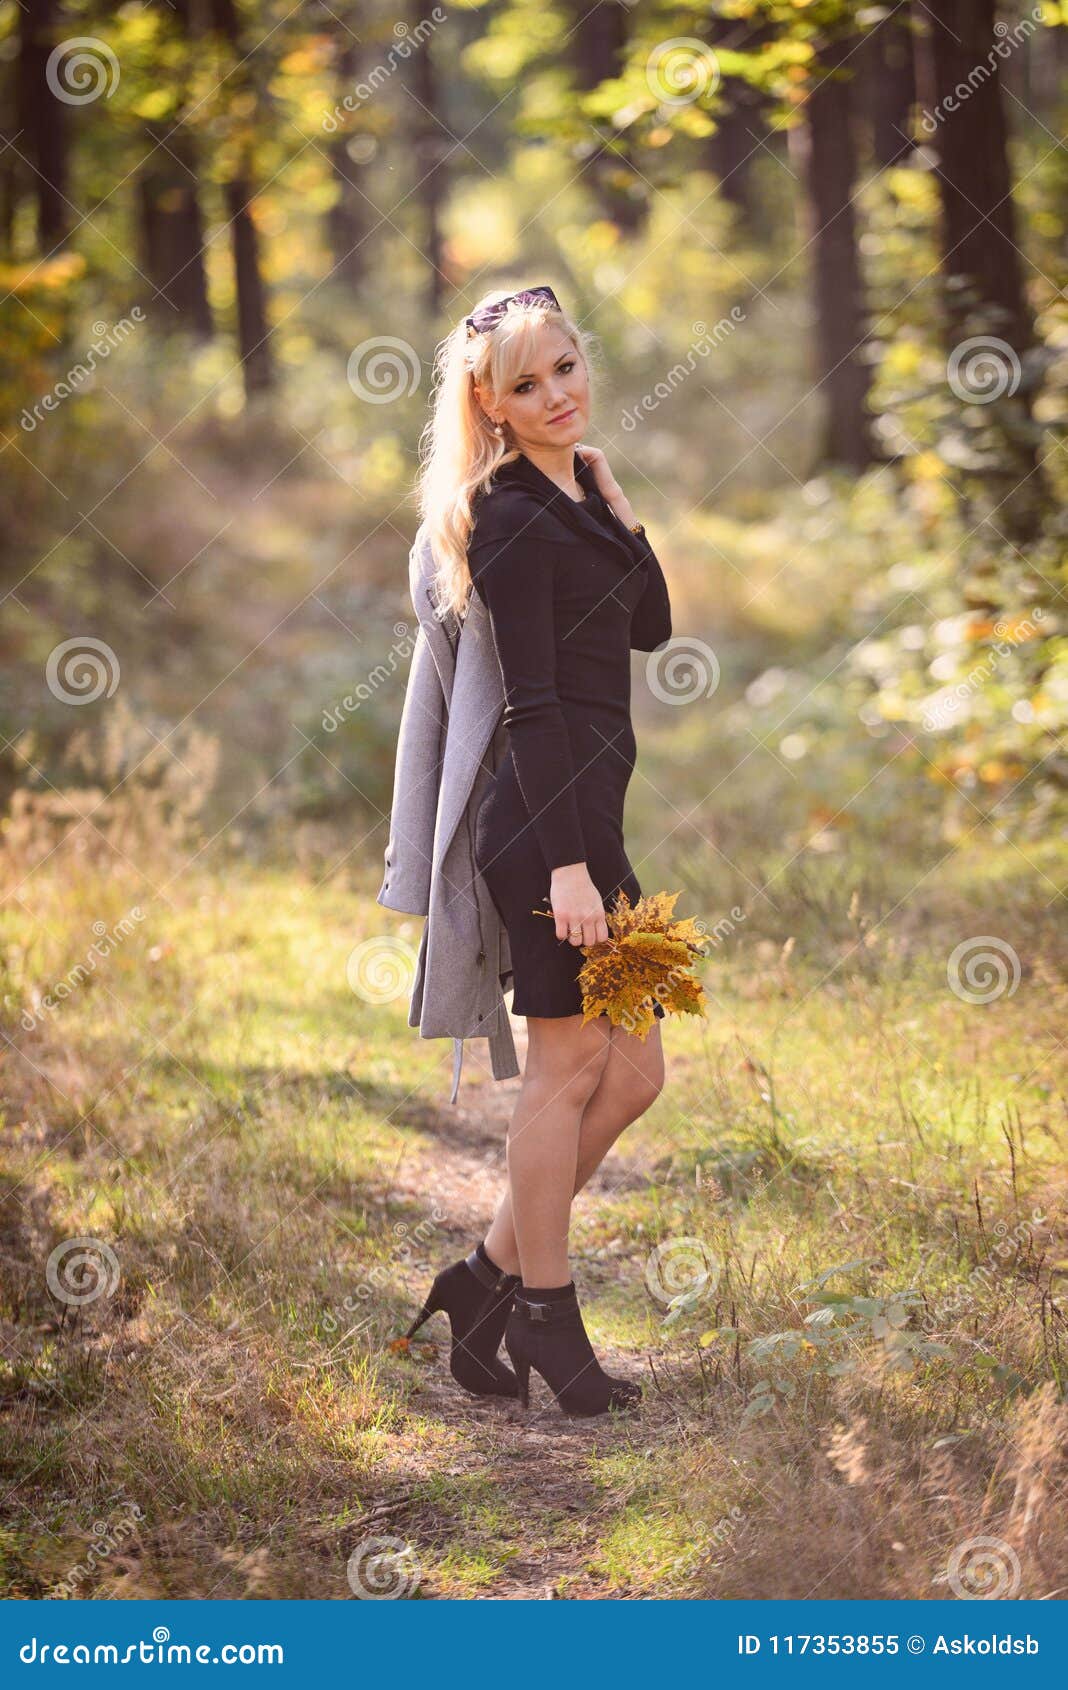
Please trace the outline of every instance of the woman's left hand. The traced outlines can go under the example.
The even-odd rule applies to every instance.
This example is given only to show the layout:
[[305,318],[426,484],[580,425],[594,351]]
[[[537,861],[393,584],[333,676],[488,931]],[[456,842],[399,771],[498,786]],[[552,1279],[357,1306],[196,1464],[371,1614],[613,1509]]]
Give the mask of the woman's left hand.
[[578,444],[576,449],[588,467],[592,468],[598,490],[614,513],[630,528],[635,519],[633,512],[610,468],[604,452],[599,448]]
[[608,502],[621,494],[621,489],[610,468],[604,452],[599,448],[578,444],[576,449],[585,462],[593,471],[599,492]]

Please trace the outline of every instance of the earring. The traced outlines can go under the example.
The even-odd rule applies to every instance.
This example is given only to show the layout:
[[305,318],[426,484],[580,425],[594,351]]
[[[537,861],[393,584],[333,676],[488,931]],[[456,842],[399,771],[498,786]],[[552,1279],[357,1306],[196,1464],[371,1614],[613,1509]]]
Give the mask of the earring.
[[503,426],[499,423],[494,423],[494,431],[496,435],[503,436]]

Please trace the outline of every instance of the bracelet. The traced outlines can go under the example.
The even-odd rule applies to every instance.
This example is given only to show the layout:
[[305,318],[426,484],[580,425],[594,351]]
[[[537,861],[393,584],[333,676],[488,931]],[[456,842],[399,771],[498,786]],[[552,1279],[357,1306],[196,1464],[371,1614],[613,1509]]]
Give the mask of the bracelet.
[[622,519],[609,503],[608,508],[627,529],[633,534],[645,537],[645,529],[644,524],[639,521],[633,524],[625,524]]

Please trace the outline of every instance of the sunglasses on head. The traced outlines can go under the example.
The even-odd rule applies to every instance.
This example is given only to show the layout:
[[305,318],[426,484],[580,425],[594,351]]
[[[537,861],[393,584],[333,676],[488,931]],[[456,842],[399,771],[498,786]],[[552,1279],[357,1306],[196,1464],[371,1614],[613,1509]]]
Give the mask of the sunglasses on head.
[[504,316],[509,305],[513,303],[524,304],[545,300],[558,310],[562,309],[551,287],[543,285],[522,290],[484,307],[465,319],[469,334],[484,332],[496,326]]

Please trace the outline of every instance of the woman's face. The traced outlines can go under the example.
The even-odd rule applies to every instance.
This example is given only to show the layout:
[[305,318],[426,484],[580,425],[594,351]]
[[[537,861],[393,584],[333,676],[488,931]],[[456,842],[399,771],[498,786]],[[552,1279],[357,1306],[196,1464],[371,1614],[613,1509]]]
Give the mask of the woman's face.
[[492,406],[481,389],[475,391],[493,421],[508,425],[509,437],[522,449],[572,445],[583,438],[588,424],[590,398],[586,364],[568,337],[558,328],[544,324],[537,332],[521,372]]

